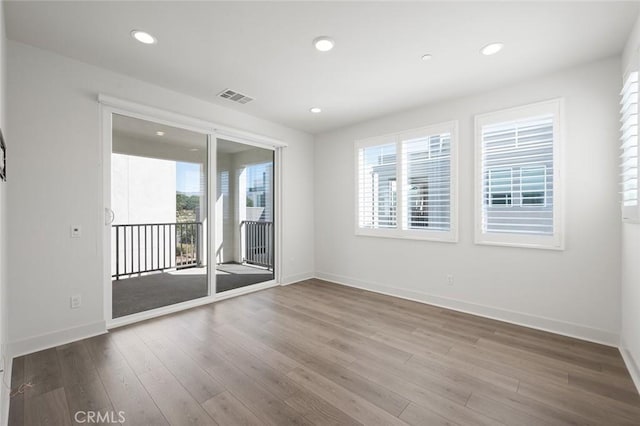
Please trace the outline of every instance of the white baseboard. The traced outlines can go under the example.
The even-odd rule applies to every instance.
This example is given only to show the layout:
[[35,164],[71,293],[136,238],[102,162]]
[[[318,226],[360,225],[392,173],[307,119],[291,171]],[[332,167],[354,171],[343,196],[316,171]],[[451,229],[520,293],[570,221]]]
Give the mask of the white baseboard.
[[635,385],[640,394],[640,365],[634,357],[632,353],[626,349],[627,345],[626,345],[623,337],[621,336],[619,349],[626,366]]
[[[115,319],[108,322],[102,321],[18,340],[7,345],[7,364],[11,364],[13,358],[91,337],[106,333],[108,328],[110,329],[188,309],[257,291],[280,285],[273,279],[272,281],[257,284],[181,303]],[[314,274],[309,274],[310,279]]]
[[617,333],[563,321],[482,305],[445,297],[436,296],[425,293],[393,287],[377,283],[367,282],[348,277],[322,272],[316,272],[315,276],[320,279],[338,284],[432,305],[502,321],[536,329],[541,330],[615,347],[619,346],[619,334]]
[[93,323],[57,331],[14,341],[9,343],[7,358],[8,360],[20,356],[83,339],[106,333],[106,325],[105,321],[99,321]]
[[296,274],[285,277],[282,280],[281,285],[284,286],[314,278],[316,277],[316,274],[315,274],[311,272],[307,272],[307,273]]

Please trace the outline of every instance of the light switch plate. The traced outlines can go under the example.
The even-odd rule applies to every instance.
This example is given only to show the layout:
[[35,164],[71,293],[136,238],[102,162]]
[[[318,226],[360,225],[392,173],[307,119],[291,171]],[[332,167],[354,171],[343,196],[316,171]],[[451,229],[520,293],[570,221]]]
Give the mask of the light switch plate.
[[72,309],[76,309],[80,307],[82,303],[81,295],[72,295],[70,299],[71,307]]

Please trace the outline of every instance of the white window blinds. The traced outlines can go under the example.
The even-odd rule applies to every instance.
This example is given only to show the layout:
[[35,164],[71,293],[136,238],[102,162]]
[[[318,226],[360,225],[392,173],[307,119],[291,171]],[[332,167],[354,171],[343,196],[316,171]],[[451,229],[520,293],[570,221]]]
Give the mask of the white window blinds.
[[455,142],[457,123],[451,122],[371,139],[356,141],[356,180],[357,188],[356,233],[362,235],[452,241],[457,240],[455,193]]
[[359,227],[372,229],[389,228],[395,228],[397,223],[396,213],[397,201],[396,170],[396,143],[365,147],[358,150],[358,191],[359,195],[358,206]]
[[631,72],[627,78],[621,93],[621,155],[621,185],[623,218],[630,219],[638,219],[638,72]]
[[554,135],[553,124],[554,116],[550,114],[505,122],[483,125],[481,131],[482,202],[482,230],[486,233],[506,233],[544,235],[552,235],[554,230],[553,199],[553,179],[548,179],[553,173]]
[[428,136],[401,141],[402,147],[402,165],[405,213],[403,217],[403,229],[429,229],[447,231],[451,228],[451,133],[443,133],[436,135]]
[[484,244],[560,250],[564,249],[564,228],[562,196],[562,159],[563,141],[561,128],[562,110],[562,98],[546,101],[475,116],[476,193],[475,198],[475,243]]

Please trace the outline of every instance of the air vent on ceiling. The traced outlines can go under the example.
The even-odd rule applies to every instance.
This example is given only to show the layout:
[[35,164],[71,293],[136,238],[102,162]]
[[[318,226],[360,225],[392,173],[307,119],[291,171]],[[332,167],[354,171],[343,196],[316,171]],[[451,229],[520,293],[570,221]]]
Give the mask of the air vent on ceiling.
[[218,94],[219,97],[243,104],[253,101],[255,99],[241,93],[228,89],[227,89]]

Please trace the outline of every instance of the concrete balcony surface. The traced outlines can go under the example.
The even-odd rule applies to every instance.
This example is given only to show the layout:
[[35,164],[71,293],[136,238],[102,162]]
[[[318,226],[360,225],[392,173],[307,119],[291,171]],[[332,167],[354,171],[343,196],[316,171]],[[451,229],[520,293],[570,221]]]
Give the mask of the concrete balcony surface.
[[[185,269],[143,274],[112,281],[113,319],[128,315],[203,297],[208,296],[207,273],[207,267]],[[273,272],[264,268],[232,263],[216,265],[216,285],[218,293],[246,286],[271,280],[274,278]]]

